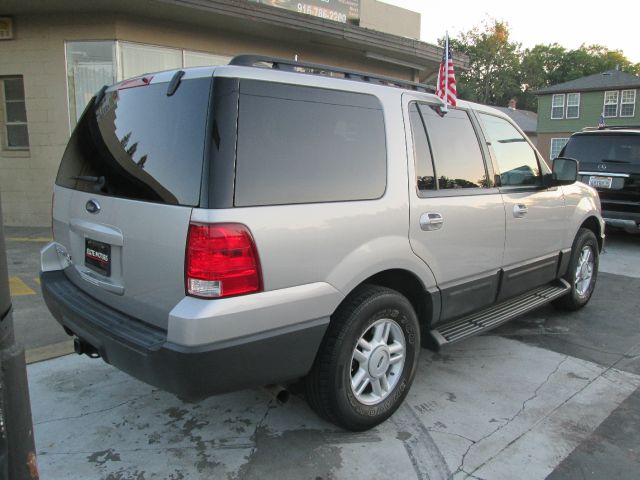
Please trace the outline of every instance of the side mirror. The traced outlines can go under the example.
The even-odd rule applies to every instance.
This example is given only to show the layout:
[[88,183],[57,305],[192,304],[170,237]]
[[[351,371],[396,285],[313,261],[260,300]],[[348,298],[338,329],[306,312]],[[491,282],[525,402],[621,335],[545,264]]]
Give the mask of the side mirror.
[[545,183],[549,186],[569,185],[575,183],[578,179],[578,161],[574,159],[562,157],[559,157],[553,160],[552,173]]

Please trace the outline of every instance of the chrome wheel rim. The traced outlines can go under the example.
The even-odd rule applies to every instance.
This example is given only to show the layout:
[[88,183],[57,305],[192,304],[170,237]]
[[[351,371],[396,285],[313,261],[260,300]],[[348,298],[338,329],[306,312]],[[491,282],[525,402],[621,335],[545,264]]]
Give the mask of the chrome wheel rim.
[[574,283],[576,292],[580,297],[584,297],[587,293],[592,283],[595,266],[595,256],[592,247],[588,245],[585,245],[580,252],[575,273],[575,281]]
[[406,355],[406,343],[402,328],[392,319],[380,319],[373,323],[362,335],[357,341],[352,353],[350,381],[352,392],[358,401],[367,405],[375,405],[386,399],[398,383],[402,374]]

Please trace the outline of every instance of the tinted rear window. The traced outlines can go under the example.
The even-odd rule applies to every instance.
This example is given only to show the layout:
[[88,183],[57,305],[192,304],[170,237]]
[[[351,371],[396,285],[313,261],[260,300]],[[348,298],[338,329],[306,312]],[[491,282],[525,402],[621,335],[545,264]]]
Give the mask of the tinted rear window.
[[72,135],[62,160],[56,181],[60,186],[88,192],[155,202],[195,206],[199,204],[206,126],[211,78],[182,80],[176,92],[171,96],[166,95],[168,83],[161,83],[107,92],[97,107],[92,99]]
[[386,147],[383,114],[380,103],[375,97],[369,95],[255,81],[241,81],[239,106],[235,206],[270,205],[374,199],[383,195],[386,187]]
[[640,135],[605,135],[578,135],[571,137],[564,150],[561,156],[573,158],[583,163],[599,163],[605,161],[610,161],[640,165]]

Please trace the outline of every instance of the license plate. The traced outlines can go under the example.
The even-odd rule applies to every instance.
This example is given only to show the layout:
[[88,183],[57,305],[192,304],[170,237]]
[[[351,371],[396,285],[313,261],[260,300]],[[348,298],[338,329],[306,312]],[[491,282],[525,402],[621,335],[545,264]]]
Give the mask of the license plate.
[[111,252],[111,246],[105,243],[87,238],[85,240],[85,265],[89,268],[105,276],[110,276]]
[[589,179],[589,186],[596,188],[603,188],[610,189],[612,184],[612,177],[608,177],[590,176]]

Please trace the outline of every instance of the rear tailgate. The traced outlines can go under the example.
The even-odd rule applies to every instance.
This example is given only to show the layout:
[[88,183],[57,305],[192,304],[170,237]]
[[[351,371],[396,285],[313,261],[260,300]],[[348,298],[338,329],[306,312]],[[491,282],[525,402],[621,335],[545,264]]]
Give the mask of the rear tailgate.
[[581,181],[599,190],[602,200],[612,200],[624,202],[638,202],[640,195],[640,135],[615,131],[605,131],[597,133],[579,134],[572,136],[561,155],[579,160]]
[[56,181],[53,215],[54,239],[66,249],[73,262],[64,272],[74,284],[90,295],[127,314],[166,330],[170,310],[184,297],[184,259],[187,234],[192,208],[199,205],[211,84],[211,77],[191,78],[184,76],[176,92],[168,96],[168,83],[154,81],[151,77],[121,84],[107,91],[102,99],[91,101],[75,129],[63,158]]

